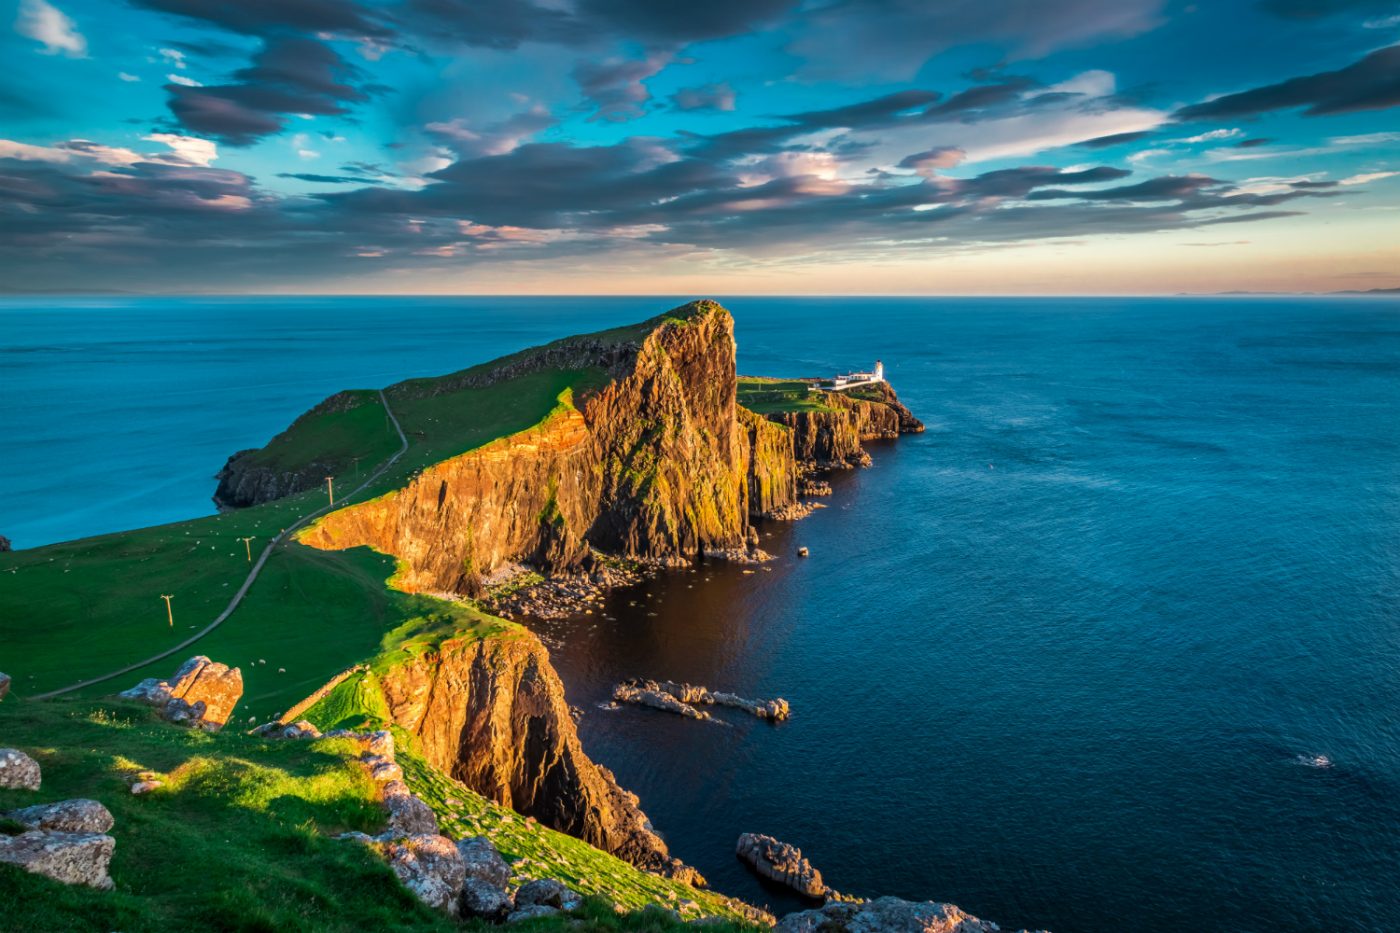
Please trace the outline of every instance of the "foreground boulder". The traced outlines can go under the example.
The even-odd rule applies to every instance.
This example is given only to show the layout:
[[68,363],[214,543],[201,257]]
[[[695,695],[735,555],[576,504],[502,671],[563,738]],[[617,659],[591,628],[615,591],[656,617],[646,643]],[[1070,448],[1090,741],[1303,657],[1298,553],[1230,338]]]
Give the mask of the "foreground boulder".
[[113,816],[100,802],[86,799],[74,799],[55,803],[34,805],[6,813],[5,817],[35,829],[68,833],[103,834],[110,830],[114,824]]
[[385,844],[384,852],[390,867],[403,885],[428,906],[455,916],[459,913],[458,901],[461,896],[466,876],[461,858],[455,845],[448,838],[434,834],[418,834],[397,839]]
[[140,700],[157,708],[162,716],[169,721],[215,732],[228,721],[243,692],[243,684],[240,669],[215,662],[204,656],[195,656],[186,661],[177,671],[169,682],[149,678],[119,695],[124,698]]
[[968,915],[955,905],[935,902],[911,902],[892,897],[884,897],[871,901],[856,903],[831,902],[821,908],[790,914],[782,918],[774,928],[775,933],[999,933],[1000,928],[997,924]]
[[458,851],[462,857],[466,874],[470,877],[475,877],[503,890],[509,885],[511,869],[489,838],[481,836],[459,840],[457,844]]
[[751,865],[758,874],[792,888],[802,894],[815,898],[823,896],[828,892],[820,873],[803,856],[799,849],[769,836],[759,834],[745,833],[740,836],[736,844],[736,853],[740,859]]
[[39,790],[41,781],[41,773],[39,764],[27,754],[16,749],[6,748],[0,750],[0,788]]
[[558,910],[571,911],[580,907],[583,902],[582,896],[570,889],[562,883],[553,879],[541,879],[528,882],[520,887],[516,894],[516,908],[549,907]]
[[0,862],[16,865],[32,873],[42,875],[66,884],[79,884],[105,890],[113,886],[108,870],[116,841],[110,836],[92,833],[73,833],[32,830],[15,836],[0,835]]
[[467,876],[462,889],[459,906],[459,915],[465,918],[477,918],[494,923],[502,922],[515,909],[509,893],[479,878]]

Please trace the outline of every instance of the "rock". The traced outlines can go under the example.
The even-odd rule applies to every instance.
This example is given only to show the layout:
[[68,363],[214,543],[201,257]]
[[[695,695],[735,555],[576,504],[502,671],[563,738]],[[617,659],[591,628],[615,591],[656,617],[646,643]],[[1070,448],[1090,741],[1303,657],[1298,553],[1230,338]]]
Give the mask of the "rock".
[[32,830],[16,836],[0,835],[0,862],[17,865],[29,872],[45,876],[66,884],[79,884],[105,890],[113,886],[108,870],[116,841],[110,836],[99,834],[52,832],[40,830]]
[[0,788],[39,790],[41,782],[41,773],[39,764],[26,754],[16,749],[6,748],[0,750]]
[[184,662],[169,683],[149,678],[118,695],[124,698],[140,700],[156,707],[168,721],[216,731],[228,721],[243,692],[241,671],[213,661],[203,656],[195,656]]
[[55,803],[36,805],[9,812],[6,817],[36,829],[73,833],[102,834],[110,830],[114,823],[111,813],[99,802],[86,799],[74,799]]
[[456,846],[463,860],[467,876],[481,879],[500,889],[505,889],[510,880],[511,869],[489,838],[479,836],[459,840]]
[[156,780],[140,780],[131,785],[130,792],[134,795],[141,795],[154,790],[163,785],[163,782]]
[[797,552],[797,556],[804,558],[809,556],[809,550],[807,546],[803,546],[798,548]]
[[412,794],[402,779],[386,783],[383,789],[383,801],[388,814],[388,833],[398,836],[409,836],[427,834],[434,835],[438,833],[437,820],[432,810],[421,800]]
[[316,726],[307,720],[299,720],[286,726],[282,730],[282,737],[289,739],[314,739],[321,738],[322,734]]
[[746,833],[737,838],[736,853],[740,859],[751,865],[758,874],[788,886],[809,897],[821,897],[826,891],[820,872],[813,868],[797,848],[766,835]]
[[393,760],[395,753],[394,739],[392,733],[386,730],[369,733],[367,740],[367,750],[372,754],[381,756]]
[[11,682],[11,677],[7,674],[0,672],[0,700],[3,700],[10,690]]
[[530,881],[520,887],[516,894],[516,907],[525,907],[541,905],[568,911],[574,910],[581,906],[583,901],[583,897],[555,879],[539,879]]
[[697,720],[709,720],[713,718],[707,713],[697,710],[693,706],[657,689],[649,689],[650,682],[624,682],[616,686],[613,691],[613,700],[641,705],[673,713]]
[[385,852],[389,865],[401,882],[425,904],[455,916],[458,912],[458,902],[465,878],[462,862],[455,845],[448,838],[435,834],[415,834],[385,844]]
[[373,756],[363,761],[369,767],[371,776],[376,782],[385,783],[396,781],[402,781],[404,775],[401,767],[394,761],[377,756]]
[[559,909],[543,905],[533,905],[528,907],[518,908],[506,916],[507,924],[553,916],[562,913]]
[[1000,929],[996,924],[968,915],[955,905],[935,902],[911,902],[892,897],[883,897],[872,901],[857,903],[830,903],[821,908],[790,914],[780,919],[774,928],[775,933],[889,933],[996,933]]
[[633,677],[614,688],[613,695],[615,700],[635,703],[699,719],[712,719],[709,715],[693,708],[698,705],[719,705],[740,709],[760,718],[776,721],[789,719],[791,711],[788,702],[781,698],[773,700],[750,700],[730,693],[711,691],[707,687],[669,681],[656,682]]
[[467,877],[461,890],[459,915],[465,918],[479,918],[495,923],[504,921],[514,908],[509,894],[504,890],[496,887],[489,882],[477,877]]

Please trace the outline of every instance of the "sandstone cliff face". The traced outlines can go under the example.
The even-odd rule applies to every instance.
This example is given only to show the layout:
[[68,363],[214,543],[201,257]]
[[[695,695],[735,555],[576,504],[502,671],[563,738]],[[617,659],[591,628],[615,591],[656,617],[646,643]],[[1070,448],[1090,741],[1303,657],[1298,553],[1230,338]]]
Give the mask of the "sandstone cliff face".
[[653,832],[634,795],[619,787],[610,771],[589,760],[580,745],[559,678],[550,665],[544,648],[533,636],[522,632],[483,639],[449,640],[436,653],[414,658],[380,678],[394,721],[417,736],[430,763],[485,796],[612,853],[637,866],[694,883],[704,883],[697,873],[670,856],[663,840]]
[[[585,562],[590,548],[635,558],[676,562],[712,552],[746,547],[751,491],[757,487],[764,510],[793,501],[795,479],[779,476],[791,466],[784,439],[765,427],[738,420],[732,317],[713,302],[698,302],[676,312],[635,344],[627,356],[612,348],[608,361],[616,378],[583,398],[562,398],[559,408],[543,424],[427,468],[404,489],[330,514],[300,536],[304,544],[335,549],[366,545],[402,558],[405,565],[397,584],[406,590],[473,594],[479,577],[506,562],[524,560],[552,570]],[[525,355],[506,368],[510,377],[539,364]]]
[[923,432],[924,426],[898,399],[887,383],[880,383],[863,390],[877,399],[852,397],[842,393],[830,393],[827,397],[828,405],[839,410],[824,412],[784,412],[769,414],[769,418],[791,428],[795,459],[808,468],[824,469],[843,468],[869,462],[861,443],[868,440],[894,438],[902,434]]
[[750,514],[757,516],[769,515],[797,501],[798,466],[795,453],[793,431],[786,426],[739,407],[738,416],[747,448],[747,488]]

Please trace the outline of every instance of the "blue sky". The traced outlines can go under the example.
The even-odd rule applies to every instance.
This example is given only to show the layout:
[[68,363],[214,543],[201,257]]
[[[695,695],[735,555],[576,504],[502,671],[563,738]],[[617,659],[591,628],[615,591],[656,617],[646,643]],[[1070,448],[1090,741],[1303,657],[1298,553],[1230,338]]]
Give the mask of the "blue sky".
[[628,0],[404,0],[389,5],[322,0],[21,0],[0,43],[8,67],[0,80],[0,284],[12,291],[85,289],[160,292],[1037,293],[1359,289],[1400,285],[1400,4],[1365,0],[1224,0],[1186,4],[1161,0],[718,0],[705,4]]

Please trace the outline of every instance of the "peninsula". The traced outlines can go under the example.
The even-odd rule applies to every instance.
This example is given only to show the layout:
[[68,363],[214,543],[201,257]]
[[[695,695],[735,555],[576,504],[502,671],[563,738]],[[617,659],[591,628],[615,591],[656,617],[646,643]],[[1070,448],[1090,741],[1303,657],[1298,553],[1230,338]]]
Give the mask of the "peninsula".
[[[0,784],[0,885],[14,922],[28,930],[146,928],[169,923],[244,929],[253,917],[269,929],[444,928],[463,920],[657,930],[700,918],[743,927],[774,923],[764,911],[716,893],[668,847],[630,792],[582,749],[561,682],[538,638],[503,615],[539,607],[564,614],[596,590],[702,560],[765,561],[755,524],[802,516],[806,498],[830,493],[819,473],[870,462],[862,443],[924,429],[881,376],[830,393],[803,381],[738,377],[731,315],[716,302],[695,301],[637,325],[562,340],[445,376],[331,395],[263,447],[234,454],[218,476],[219,516],[0,555],[0,630],[12,694],[0,707],[0,745],[11,746],[20,780]],[[26,853],[70,845],[72,833],[25,822],[23,807],[64,797],[104,810],[85,852],[106,858],[84,886],[64,886]],[[879,899],[790,916],[785,928],[993,929],[947,905]]]

